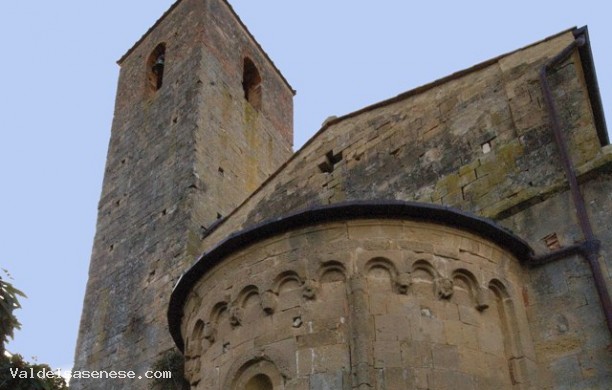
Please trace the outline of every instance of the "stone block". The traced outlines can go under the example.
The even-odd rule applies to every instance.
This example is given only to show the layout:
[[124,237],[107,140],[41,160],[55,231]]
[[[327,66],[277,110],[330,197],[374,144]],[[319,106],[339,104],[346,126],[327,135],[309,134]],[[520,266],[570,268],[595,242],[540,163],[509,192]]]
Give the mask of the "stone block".
[[406,388],[410,386],[414,386],[414,374],[409,370],[405,368],[392,368],[386,368],[382,370],[381,369],[382,373],[384,388],[389,389],[401,389]]
[[411,320],[407,316],[395,315],[374,315],[375,331],[375,341],[401,341],[409,339],[411,334]]
[[373,346],[374,350],[374,367],[377,368],[402,367],[402,359],[400,349],[400,341],[375,341]]
[[325,372],[349,368],[351,363],[347,345],[343,343],[344,344],[327,345],[314,349],[314,354],[312,357],[313,367],[312,367],[315,373]]
[[451,370],[441,369],[435,368],[431,374],[431,387],[435,389],[451,389],[472,390],[476,390],[476,388],[473,379],[469,375]]
[[344,377],[344,373],[341,371],[334,371],[336,372],[314,374],[310,378],[310,390],[341,390],[345,388]]
[[481,313],[477,311],[473,305],[470,306],[458,305],[459,319],[460,317],[461,322],[468,325],[472,325],[476,326],[480,324],[481,320]]
[[452,369],[456,369],[459,365],[459,358],[457,346],[451,345],[442,344],[434,343],[432,346],[432,350],[433,362],[434,368]]
[[403,364],[405,367],[420,368],[433,368],[433,363],[432,348],[430,342],[418,341],[405,341],[400,343],[400,347]]

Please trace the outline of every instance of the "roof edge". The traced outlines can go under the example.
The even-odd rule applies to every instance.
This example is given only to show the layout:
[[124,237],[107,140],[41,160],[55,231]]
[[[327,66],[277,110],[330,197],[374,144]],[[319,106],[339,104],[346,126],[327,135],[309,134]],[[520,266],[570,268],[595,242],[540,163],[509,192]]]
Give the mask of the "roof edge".
[[500,55],[431,82],[407,91],[391,98],[380,101],[342,116],[325,121],[321,128],[311,137],[295,152],[273,173],[239,205],[235,208],[226,216],[207,231],[204,238],[208,236],[227,221],[240,209],[246,204],[293,161],[294,159],[298,158],[305,149],[330,127],[348,119],[352,118],[369,111],[402,101],[410,97],[415,96],[435,87],[459,78],[471,73],[485,68],[494,64],[503,58],[513,54],[551,40],[569,32],[575,32],[580,30],[575,26],[520,48]]
[[[267,53],[255,38],[236,12],[228,0],[221,0],[228,8],[239,24],[244,30],[248,36],[255,44],[258,49],[272,66],[272,67],[280,77],[293,94],[296,95],[296,90],[291,85]],[[124,61],[150,34],[165,18],[169,16],[172,12],[183,0],[176,0],[162,15],[120,58],[117,63],[120,67]]]
[[277,218],[261,222],[229,236],[207,252],[200,256],[190,269],[182,275],[173,290],[170,299],[167,315],[170,333],[179,350],[184,351],[184,342],[180,329],[183,316],[183,308],[187,297],[196,283],[215,266],[223,261],[225,257],[257,241],[292,230],[323,223],[356,219],[373,219],[412,220],[436,223],[440,225],[456,227],[489,240],[511,252],[521,261],[531,257],[533,251],[525,241],[491,221],[453,208],[425,203],[389,200],[385,201],[357,201],[309,208]]
[[575,37],[583,36],[586,43],[578,48],[579,52],[592,111],[596,129],[601,145],[605,146],[610,144],[601,96],[599,88],[588,30],[588,26],[584,26],[573,31]]
[[[311,139],[312,140],[321,132],[327,128],[342,121],[359,115],[366,112],[395,103],[420,94],[435,87],[449,82],[474,72],[485,68],[494,64],[503,58],[538,45],[556,38],[569,32],[575,32],[579,30],[575,26],[525,46],[497,56],[456,72],[402,93],[394,97],[377,102],[352,112],[328,121],[324,125]],[[311,141],[309,140],[305,145]]]

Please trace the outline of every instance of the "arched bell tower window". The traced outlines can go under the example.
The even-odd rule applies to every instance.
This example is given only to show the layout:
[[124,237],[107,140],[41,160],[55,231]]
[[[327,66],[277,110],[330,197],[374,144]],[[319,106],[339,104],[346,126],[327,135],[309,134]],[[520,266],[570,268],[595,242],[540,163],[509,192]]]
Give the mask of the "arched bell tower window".
[[262,100],[261,76],[253,61],[248,57],[244,59],[243,76],[243,87],[246,100],[257,110],[261,110]]
[[160,89],[163,83],[164,70],[165,66],[165,57],[166,47],[165,43],[160,43],[153,51],[150,55],[147,61],[147,71],[148,85],[150,90],[154,92]]

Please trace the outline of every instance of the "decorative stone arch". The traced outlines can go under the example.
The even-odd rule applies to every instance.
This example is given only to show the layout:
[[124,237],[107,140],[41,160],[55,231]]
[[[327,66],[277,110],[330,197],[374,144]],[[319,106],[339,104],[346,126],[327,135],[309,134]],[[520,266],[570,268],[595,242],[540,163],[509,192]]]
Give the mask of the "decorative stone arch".
[[[490,221],[446,207],[414,202],[392,201],[357,201],[310,208],[265,221],[247,228],[232,235],[208,251],[183,276],[172,291],[168,313],[168,319],[172,336],[180,350],[184,350],[184,336],[181,328],[189,298],[189,294],[203,277],[230,256],[266,239],[292,231],[320,224],[362,220],[404,220],[437,224],[452,227],[475,235],[506,250],[516,259],[527,259],[532,253],[531,248],[523,241]],[[411,264],[410,273],[402,267],[404,278],[402,290],[418,297],[418,294],[426,293],[425,299],[433,294],[433,282],[438,274],[427,260],[420,260],[431,256],[431,254],[418,252],[419,260]],[[275,283],[261,287],[261,291],[266,291],[270,302],[267,312],[274,313],[274,302],[278,293],[278,285],[282,283],[283,278],[271,278]],[[351,274],[351,290],[365,288],[352,280],[362,280],[359,274]],[[521,324],[527,323],[523,311],[519,311]],[[279,309],[284,298],[278,296]],[[373,254],[364,253],[365,260]],[[354,269],[364,270],[356,264]],[[304,280],[298,276],[292,276],[298,280]],[[530,352],[530,359],[536,355]]]
[[432,283],[438,276],[438,272],[431,263],[427,260],[423,259],[419,259],[414,262],[411,268],[411,272],[413,276],[413,281],[427,281]]
[[259,290],[257,286],[253,285],[249,285],[245,287],[241,289],[241,290],[238,294],[236,300],[236,305],[242,308],[245,308],[248,300],[255,296],[259,297]]
[[504,283],[498,279],[492,279],[489,283],[489,288],[492,292],[495,298],[502,328],[502,332],[504,335],[504,345],[508,358],[522,356],[522,352],[520,347],[517,321],[516,319],[514,303]]
[[340,281],[347,281],[347,274],[346,267],[340,262],[335,260],[331,260],[322,263],[318,271],[319,279],[320,283],[326,283]]
[[276,294],[280,294],[283,290],[283,286],[292,282],[295,282],[299,285],[295,287],[303,286],[304,279],[300,277],[296,271],[292,270],[288,270],[281,273],[274,279],[274,283],[273,290]]
[[187,340],[190,342],[186,344],[186,355],[190,357],[197,357],[201,355],[202,351],[202,343],[204,340],[204,332],[205,324],[202,319],[198,319],[195,324],[193,328],[191,333],[191,337]]
[[434,292],[435,282],[438,277],[438,272],[428,260],[423,259],[419,259],[412,264],[411,271],[411,280],[412,284],[411,291],[418,296],[433,296]]
[[396,265],[390,259],[380,256],[382,257],[375,257],[367,261],[364,267],[364,275],[368,281],[377,280],[388,279],[389,287],[392,290],[394,290],[395,281],[397,280],[398,272]]
[[235,362],[231,367],[226,376],[225,385],[221,388],[231,390],[285,390],[285,379],[287,375],[282,373],[272,359],[266,355],[263,356],[242,358]]
[[503,335],[504,349],[508,365],[508,369],[514,389],[520,389],[527,388],[532,381],[530,377],[529,361],[526,357],[524,345],[529,340],[523,340],[526,336],[522,334],[520,327],[514,300],[505,283],[498,279],[492,279],[488,285],[489,289],[495,298],[495,304],[499,317]]
[[229,306],[228,302],[224,301],[220,301],[222,302],[218,302],[212,307],[209,315],[210,321],[213,324],[218,324],[219,320],[219,319],[224,312],[229,311]]
[[147,80],[147,88],[152,94],[162,87],[166,65],[166,43],[163,42],[158,44],[149,56],[146,62]]
[[[465,292],[471,304],[477,305],[479,285],[477,280],[473,273],[468,270],[463,268],[459,268],[454,270],[451,275],[451,278],[453,282],[453,288],[458,292]],[[453,300],[460,299],[463,294],[454,294]]]
[[220,301],[215,304],[211,309],[208,317],[210,322],[205,323],[204,338],[208,340],[212,343],[216,340],[222,316],[226,313],[229,318],[230,306],[227,301]]
[[263,316],[261,304],[262,304],[260,292],[258,287],[254,285],[248,285],[242,289],[238,295],[234,304],[244,315],[244,321],[248,322],[252,321],[261,316]]

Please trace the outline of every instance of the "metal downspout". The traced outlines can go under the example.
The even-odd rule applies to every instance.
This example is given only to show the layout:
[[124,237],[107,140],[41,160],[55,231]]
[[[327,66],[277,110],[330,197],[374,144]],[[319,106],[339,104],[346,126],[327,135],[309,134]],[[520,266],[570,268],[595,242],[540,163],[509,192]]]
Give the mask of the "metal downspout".
[[540,78],[545,102],[549,115],[550,125],[553,131],[555,139],[568,182],[576,213],[585,241],[579,250],[589,263],[608,327],[610,333],[612,334],[612,304],[605,279],[599,261],[599,253],[600,243],[594,235],[592,225],[589,219],[584,199],[580,190],[575,169],[568,151],[567,143],[562,132],[559,117],[547,76],[549,71],[566,59],[573,53],[576,48],[583,46],[586,42],[584,35],[580,35],[567,47],[556,56],[543,65],[540,71]]

